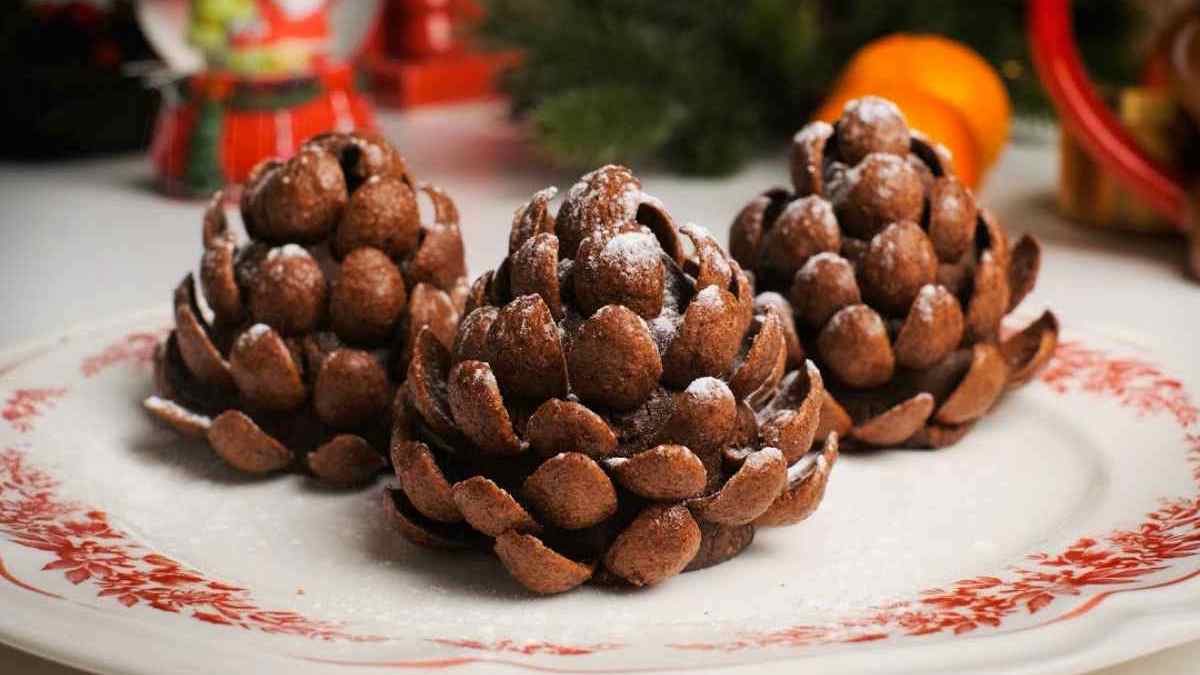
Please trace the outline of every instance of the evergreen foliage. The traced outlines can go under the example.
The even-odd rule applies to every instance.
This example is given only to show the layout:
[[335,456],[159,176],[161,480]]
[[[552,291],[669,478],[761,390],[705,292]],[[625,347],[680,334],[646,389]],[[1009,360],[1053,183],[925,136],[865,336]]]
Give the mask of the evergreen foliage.
[[[853,53],[872,39],[895,32],[939,33],[968,43],[1002,70],[1018,113],[1049,113],[1032,68],[1024,33],[1025,0],[966,2],[959,0],[613,0],[487,0],[488,14],[482,32],[493,45],[523,50],[525,61],[505,78],[515,115],[531,118],[538,145],[555,161],[576,169],[618,159],[629,164],[653,159],[685,173],[716,174],[730,172],[763,147],[776,147],[805,121]],[[1119,83],[1130,80],[1137,58],[1132,45],[1137,13],[1122,0],[1077,0],[1076,25],[1084,54],[1097,79]]]

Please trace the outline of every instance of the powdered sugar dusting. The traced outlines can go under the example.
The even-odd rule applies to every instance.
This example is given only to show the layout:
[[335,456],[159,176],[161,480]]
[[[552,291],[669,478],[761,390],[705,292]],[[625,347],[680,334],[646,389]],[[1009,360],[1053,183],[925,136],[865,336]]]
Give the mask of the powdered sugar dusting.
[[[787,302],[783,295],[776,291],[765,291],[756,295],[755,302],[755,307],[764,307],[784,304]],[[835,255],[833,254],[817,254],[820,255]]]
[[834,203],[842,202],[857,183],[859,179],[859,173],[842,162],[832,162],[826,170],[825,186],[828,199]]
[[785,458],[781,450],[777,448],[768,446],[763,448],[757,452],[752,453],[747,457],[743,466],[750,469],[759,469],[772,462],[784,462]]
[[733,396],[725,382],[713,377],[702,377],[694,380],[689,384],[685,391],[686,394],[703,402],[722,400]]
[[861,167],[870,167],[874,179],[870,182],[875,198],[882,202],[892,199],[895,193],[895,184],[906,169],[911,170],[905,158],[888,153],[870,153],[856,169],[857,170]]
[[[814,225],[832,233],[837,233],[838,223],[835,212],[831,204],[822,197],[817,195],[809,195],[793,201],[788,204],[779,220],[785,223],[802,223]],[[804,213],[798,217],[796,212]]]
[[153,412],[163,414],[199,428],[206,429],[211,426],[212,421],[210,417],[191,411],[175,402],[153,394],[144,400],[143,405]]
[[[558,192],[557,186],[549,186],[535,193],[529,201],[521,205],[515,209],[513,219],[514,226],[523,220],[530,208],[539,203],[549,202],[554,199]],[[568,199],[572,199],[572,194],[577,198],[587,186],[581,182],[574,185],[568,193]]]
[[[529,294],[515,299],[503,309],[491,329],[501,344],[513,345],[520,344],[530,344],[531,338],[536,338],[539,345],[544,345],[549,341],[558,337],[558,328],[553,321],[537,321],[539,306],[544,307],[544,302],[538,294]],[[505,315],[512,317],[505,321]]]
[[[593,204],[617,204],[620,214],[625,220],[633,220],[642,198],[642,192],[639,184],[625,168],[615,165],[607,165],[586,174],[568,191],[567,201],[582,207]],[[615,195],[611,195],[613,181],[621,181],[621,191]],[[593,209],[585,208],[583,213],[588,213]]]
[[585,192],[588,188],[588,183],[584,180],[580,180],[571,186],[566,193],[565,200],[568,203],[578,203],[582,198]]
[[710,284],[701,290],[693,299],[692,304],[707,309],[720,310],[724,308],[724,300],[720,294],[720,290],[715,284]]
[[658,198],[642,191],[640,198],[639,207],[644,204],[654,207],[663,213],[669,215],[664,203]]
[[542,233],[530,239],[524,244],[531,247],[531,253],[535,254],[533,259],[544,259],[552,254],[556,255],[558,243],[555,237]]
[[903,170],[904,163],[904,159],[897,155],[886,153],[871,153],[872,161],[877,165],[875,169],[876,175],[881,179],[887,181],[891,181],[896,179],[899,172]]
[[[620,311],[626,308],[622,305],[605,305],[598,310],[593,314],[593,318],[602,319],[611,313]],[[649,331],[650,327],[642,317],[629,310],[624,316],[631,316],[641,323],[641,325]]]
[[633,220],[636,216],[637,211],[642,199],[643,194],[640,188],[631,183],[626,185],[626,187],[618,197],[619,202],[628,219]]
[[606,266],[611,266],[626,274],[640,274],[643,270],[656,266],[662,251],[658,241],[652,234],[642,231],[620,233],[609,240],[599,254],[599,261]]
[[821,267],[829,265],[844,266],[849,267],[850,263],[836,253],[832,252],[821,252],[810,257],[799,270],[798,274],[806,281],[810,281],[816,278]]
[[803,267],[812,267],[827,263],[840,264],[844,263],[847,264],[849,263],[837,253],[825,251],[811,256]]
[[272,249],[268,252],[267,259],[272,260],[279,258],[285,259],[301,257],[312,258],[311,254],[303,247],[294,243],[290,243]]
[[602,319],[614,312],[619,311],[618,309],[619,305],[605,305],[596,311],[592,316],[598,319]]
[[944,192],[940,201],[940,208],[944,211],[959,212],[963,207],[962,202],[957,192],[951,191],[949,192]]
[[909,165],[906,157],[884,152],[873,152],[864,157],[858,164],[851,168],[844,168],[844,165],[832,165],[827,183],[830,200],[835,203],[844,200],[847,194],[863,182],[865,173],[870,172],[871,180],[867,181],[872,192],[872,198],[881,203],[894,199],[895,187],[905,174],[916,171]]
[[941,143],[934,143],[933,148],[935,152],[942,161],[947,164],[952,164],[954,156],[953,152],[948,147]]
[[473,369],[470,375],[470,384],[472,388],[498,389],[498,383],[491,368],[489,367],[479,367]]
[[680,232],[692,240],[696,248],[696,253],[702,272],[706,267],[720,277],[728,279],[734,275],[728,259],[721,250],[720,246],[710,232],[705,227],[689,222],[680,227]]
[[928,324],[932,324],[934,320],[935,307],[935,303],[939,295],[939,288],[934,284],[927,284],[922,286],[914,302],[911,310],[922,323]]
[[849,101],[844,108],[844,114],[853,116],[865,124],[870,125],[875,125],[892,118],[898,117],[903,120],[903,115],[897,106],[889,100],[873,96],[866,96],[859,99]]
[[247,348],[251,346],[268,333],[271,329],[266,323],[255,323],[244,331],[237,339],[237,345],[239,349]]
[[851,305],[841,309],[833,315],[829,321],[829,330],[840,331],[852,328],[846,324],[854,322],[858,328],[862,330],[861,338],[870,338],[878,336],[886,336],[886,327],[878,314],[865,305]]
[[878,233],[872,239],[869,246],[869,254],[872,254],[886,272],[896,269],[899,264],[899,249],[896,238],[884,235],[892,229],[893,225]]
[[690,222],[683,225],[680,229],[683,233],[697,240],[709,241],[716,242],[708,229],[700,225]]
[[815,121],[805,126],[794,135],[793,139],[794,143],[807,144],[817,143],[823,141],[831,136],[833,132],[833,126],[824,121]]
[[648,327],[661,355],[665,353],[676,336],[680,319],[680,314],[665,306],[660,314],[648,323]]

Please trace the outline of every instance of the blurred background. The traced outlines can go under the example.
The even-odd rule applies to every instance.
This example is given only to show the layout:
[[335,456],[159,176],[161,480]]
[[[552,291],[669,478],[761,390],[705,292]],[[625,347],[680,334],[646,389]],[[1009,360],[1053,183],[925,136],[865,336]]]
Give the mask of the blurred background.
[[[778,152],[809,118],[835,119],[845,101],[869,93],[895,99],[914,126],[946,144],[964,181],[978,188],[1008,141],[1044,137],[1056,108],[1039,78],[1026,20],[1032,4],[1022,0],[964,3],[947,0],[775,0],[667,2],[640,0],[12,0],[0,8],[0,64],[6,104],[0,114],[0,155],[36,160],[118,152],[151,152],[159,185],[174,194],[202,195],[243,178],[253,164],[323,130],[374,125],[374,108],[403,109],[502,96],[534,149],[535,160],[572,171],[614,161],[688,175],[726,176],[760,154]],[[1200,52],[1188,35],[1200,18],[1200,5],[1192,0],[1080,0],[1069,3],[1078,51],[1102,95],[1141,149],[1175,176],[1193,177],[1200,169],[1200,94],[1191,78],[1200,68]],[[1067,136],[1061,146],[1060,204],[1067,214],[1084,221],[1146,231],[1171,231],[1171,224],[1091,162],[1090,153]]]

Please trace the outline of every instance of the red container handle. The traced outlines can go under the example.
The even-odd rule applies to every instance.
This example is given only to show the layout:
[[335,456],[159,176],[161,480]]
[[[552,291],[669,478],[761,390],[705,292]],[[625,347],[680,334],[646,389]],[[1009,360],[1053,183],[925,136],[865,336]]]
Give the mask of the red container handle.
[[1076,47],[1073,30],[1070,0],[1030,0],[1027,29],[1035,66],[1066,128],[1101,166],[1115,176],[1154,210],[1184,231],[1189,227],[1188,194],[1182,178],[1143,152],[1134,139],[1099,96],[1087,75]]

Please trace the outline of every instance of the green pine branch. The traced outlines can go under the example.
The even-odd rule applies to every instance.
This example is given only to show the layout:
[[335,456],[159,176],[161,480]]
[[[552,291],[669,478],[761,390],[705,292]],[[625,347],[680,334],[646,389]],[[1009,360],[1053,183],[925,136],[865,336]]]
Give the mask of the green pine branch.
[[[646,0],[488,0],[483,35],[493,46],[522,49],[525,60],[503,80],[515,114],[531,118],[537,143],[551,160],[573,168],[586,168],[612,161],[658,161],[685,173],[720,174],[734,170],[756,152],[776,147],[806,120],[842,67],[859,47],[880,36],[900,31],[944,34],[968,43],[1004,71],[1017,110],[1042,115],[1050,110],[1030,65],[1024,30],[1024,0],[964,3],[959,0],[909,0],[903,3],[864,0],[691,0],[684,2]],[[1111,82],[1130,81],[1136,60],[1130,37],[1136,26],[1131,8],[1114,0],[1077,0],[1077,31],[1087,39],[1081,46],[1096,77]]]

